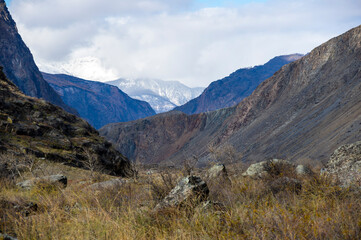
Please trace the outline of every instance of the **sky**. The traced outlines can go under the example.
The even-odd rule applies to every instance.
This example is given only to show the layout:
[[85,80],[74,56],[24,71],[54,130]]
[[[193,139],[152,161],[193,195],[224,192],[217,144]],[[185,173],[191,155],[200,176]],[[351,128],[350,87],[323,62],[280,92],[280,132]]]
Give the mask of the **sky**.
[[206,86],[211,82],[224,77],[240,68],[263,64],[275,56],[296,53],[307,53],[327,40],[361,24],[361,0],[355,0],[144,0],[7,0],[9,9],[25,42],[33,53],[36,62],[41,70],[51,72],[65,72],[91,80],[106,81],[121,78],[153,78],[167,80],[177,80],[189,86]]

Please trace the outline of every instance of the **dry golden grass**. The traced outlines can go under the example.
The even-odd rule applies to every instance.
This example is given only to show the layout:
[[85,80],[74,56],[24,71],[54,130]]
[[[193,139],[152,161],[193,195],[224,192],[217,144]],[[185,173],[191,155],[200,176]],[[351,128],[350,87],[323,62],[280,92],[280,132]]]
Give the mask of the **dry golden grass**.
[[[171,180],[163,181],[161,175],[155,173],[151,175],[141,174],[138,180],[130,182],[118,189],[93,191],[85,190],[82,181],[86,179],[86,171],[64,167],[60,170],[67,176],[66,170],[71,177],[67,189],[39,187],[30,191],[20,191],[10,183],[2,182],[0,189],[0,200],[23,202],[35,201],[38,205],[38,210],[27,216],[23,214],[0,209],[0,231],[16,236],[20,239],[361,239],[361,196],[359,191],[345,188],[341,188],[334,184],[327,177],[316,176],[302,179],[302,190],[297,194],[293,190],[287,189],[275,194],[269,188],[268,180],[264,181],[248,179],[233,173],[231,179],[232,184],[227,187],[212,185],[210,200],[222,202],[225,206],[225,211],[212,210],[202,211],[196,208],[182,209],[171,209],[166,212],[156,213],[152,211],[158,200],[154,192],[154,185],[158,184],[160,189],[167,189],[167,185]],[[172,181],[176,181],[182,174],[176,170],[172,170]],[[150,181],[153,177],[157,181]]]

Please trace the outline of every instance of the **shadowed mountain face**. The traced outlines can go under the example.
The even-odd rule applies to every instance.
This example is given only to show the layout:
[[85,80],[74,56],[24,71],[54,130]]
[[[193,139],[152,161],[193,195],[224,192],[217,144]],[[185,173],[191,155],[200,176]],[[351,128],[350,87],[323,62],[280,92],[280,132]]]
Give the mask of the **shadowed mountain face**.
[[11,82],[5,76],[0,67],[0,152],[12,153],[17,156],[26,154],[30,154],[40,158],[44,158],[48,160],[60,162],[80,167],[84,167],[83,162],[91,156],[107,173],[122,176],[128,176],[132,174],[132,170],[129,161],[117,151],[113,149],[112,145],[99,136],[98,132],[82,119],[66,112],[64,110],[45,101],[26,96]]
[[76,111],[64,104],[60,97],[49,85],[43,78],[39,70],[34,61],[32,54],[23,41],[18,32],[16,25],[9,12],[4,1],[5,0],[0,0],[0,66],[4,66],[4,71],[8,78],[22,91],[27,95],[30,96],[44,99],[63,108],[71,113],[76,114]]
[[51,74],[43,73],[44,78],[55,90],[62,98],[65,103],[78,111],[81,117],[85,119],[97,129],[109,123],[122,122],[130,121],[155,115],[154,111],[147,102],[133,99],[116,87],[99,82],[89,81],[63,74]]
[[[207,159],[209,145],[221,147],[225,144],[231,144],[243,155],[245,161],[258,161],[273,157],[295,160],[302,159],[323,160],[328,159],[331,153],[340,145],[357,141],[361,138],[361,25],[323,44],[304,57],[283,67],[271,77],[266,80],[249,96],[236,106],[211,112],[189,116],[178,112],[153,117],[128,123],[107,125],[100,130],[101,134],[116,144],[116,148],[124,150],[124,154],[135,160],[146,162],[181,162],[188,156],[200,156],[203,160]],[[159,142],[163,142],[162,148],[153,147]],[[176,125],[168,124],[169,119],[174,119]],[[175,135],[174,128],[179,128]]]
[[299,59],[304,55],[298,54],[293,54],[291,55],[279,56],[272,59],[264,65],[240,69],[228,76],[212,83],[206,88],[200,96],[192,100],[181,106],[174,109],[189,114],[191,114],[211,111],[236,105],[242,100],[253,92],[260,83],[270,77],[284,65]]

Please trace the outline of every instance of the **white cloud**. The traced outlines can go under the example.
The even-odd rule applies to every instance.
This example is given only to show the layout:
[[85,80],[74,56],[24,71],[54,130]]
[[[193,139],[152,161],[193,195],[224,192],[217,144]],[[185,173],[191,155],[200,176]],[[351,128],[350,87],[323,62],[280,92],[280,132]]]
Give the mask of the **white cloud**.
[[227,75],[239,68],[263,63],[277,55],[299,52],[305,53],[330,38],[360,24],[361,16],[361,2],[357,0],[279,0],[241,5],[236,8],[209,8],[190,10],[192,1],[176,0],[146,0],[130,1],[110,0],[106,1],[92,0],[12,0],[11,10],[19,26],[20,32],[39,63],[72,62],[77,58],[94,57],[102,61],[102,66],[120,77],[138,77],[159,78],[167,80],[178,80],[190,86],[206,86],[211,82]]

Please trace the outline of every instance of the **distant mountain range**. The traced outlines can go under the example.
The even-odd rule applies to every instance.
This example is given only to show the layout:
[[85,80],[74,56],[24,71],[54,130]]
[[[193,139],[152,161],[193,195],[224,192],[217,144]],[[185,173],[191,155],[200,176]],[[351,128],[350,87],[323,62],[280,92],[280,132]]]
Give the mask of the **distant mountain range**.
[[154,115],[155,113],[151,106],[146,102],[130,98],[129,96],[114,86],[103,83],[93,81],[89,81],[64,74],[53,74],[43,73],[44,78],[55,90],[62,98],[64,102],[78,111],[81,117],[85,119],[97,129],[109,123],[130,121]]
[[209,146],[216,148],[221,148],[226,145],[232,145],[243,157],[243,161],[260,161],[271,158],[280,158],[294,161],[304,159],[318,161],[327,160],[335,149],[341,145],[358,141],[361,137],[361,44],[361,25],[341,35],[332,39],[318,47],[302,58],[284,66],[271,77],[261,83],[252,94],[235,106],[205,113],[190,115],[177,111],[161,114],[132,122],[111,124],[105,126],[99,131],[103,136],[115,144],[116,148],[132,160],[147,163],[180,164],[188,157],[196,156],[202,161],[207,161],[210,155]]
[[6,6],[5,2],[2,0],[0,2],[0,66],[3,66],[4,72],[8,78],[10,80],[24,93],[29,96],[40,98],[42,98],[50,102],[63,108],[70,113],[77,114],[76,110],[72,109],[63,102],[61,98],[49,85],[43,78],[38,68],[35,63],[32,55],[30,51],[23,41],[17,30],[16,24],[12,18]]
[[237,104],[252,93],[261,82],[270,77],[284,65],[299,59],[304,55],[300,54],[290,54],[292,55],[279,56],[272,59],[263,65],[257,66],[250,68],[243,68],[236,71],[223,79],[213,82],[206,88],[200,96],[188,102],[181,106],[175,108],[175,110],[181,111],[185,113],[190,114],[205,112],[233,106]]
[[200,95],[204,89],[203,87],[192,88],[188,87],[181,83],[176,81],[166,81],[155,79],[118,79],[118,80],[107,82],[109,84],[116,86],[120,89],[125,92],[130,96],[136,99],[147,101],[157,113],[169,111],[183,104]]

